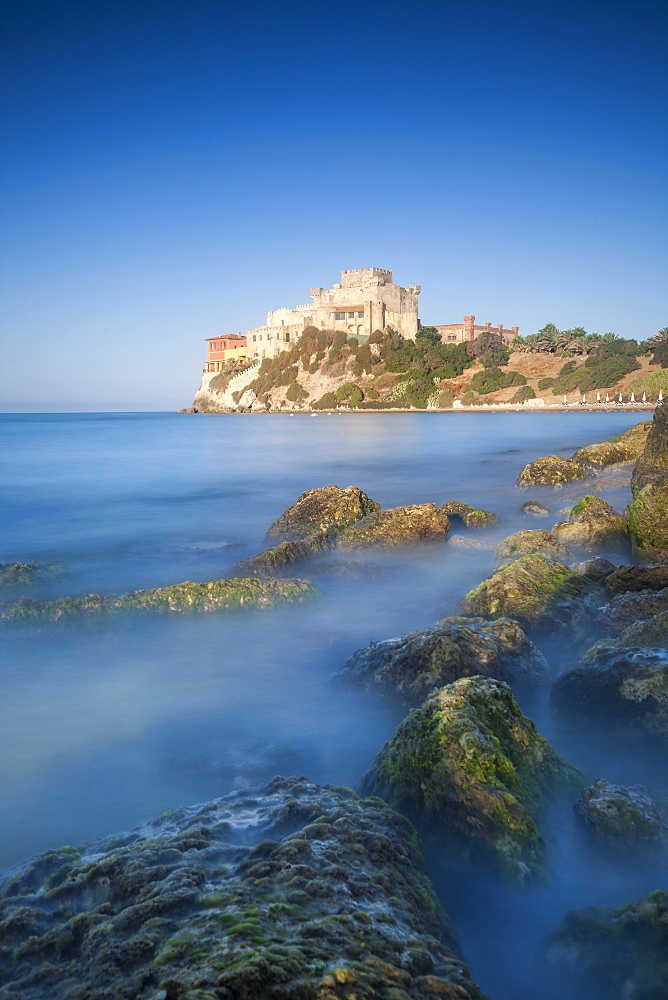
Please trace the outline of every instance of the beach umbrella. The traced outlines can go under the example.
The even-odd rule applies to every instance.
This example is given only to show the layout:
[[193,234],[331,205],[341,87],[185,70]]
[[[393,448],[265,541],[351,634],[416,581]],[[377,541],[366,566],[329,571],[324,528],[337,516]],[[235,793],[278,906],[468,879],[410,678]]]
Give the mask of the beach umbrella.
[[663,390],[659,390],[659,392],[658,401],[661,402],[663,398],[662,391]]
[[567,405],[567,397],[568,396],[564,395],[563,400],[563,405]]
[[619,396],[618,402],[620,405],[623,401],[622,397],[622,393],[620,391]]
[[646,402],[646,393],[645,391],[643,392],[642,403],[645,404]]
[[609,402],[609,395],[606,391],[606,397],[605,401],[607,405]]
[[583,394],[582,399],[582,404],[586,404],[586,394]]
[[600,404],[601,403],[601,399],[600,392],[597,392],[597,397],[596,402]]
[[631,403],[635,403],[635,399],[633,391],[631,394],[630,401]]

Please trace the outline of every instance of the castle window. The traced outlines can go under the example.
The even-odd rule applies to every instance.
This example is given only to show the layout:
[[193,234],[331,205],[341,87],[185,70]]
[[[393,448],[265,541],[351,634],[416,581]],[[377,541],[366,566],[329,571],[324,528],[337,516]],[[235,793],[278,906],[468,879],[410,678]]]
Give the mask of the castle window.
[[335,319],[338,320],[345,320],[346,318],[346,313],[335,313]]
[[348,315],[348,319],[354,319],[355,317],[355,313],[353,312],[349,312]]
[[255,335],[253,335],[253,341],[256,342],[257,340],[257,336]]
[[364,312],[358,312],[357,315],[357,317],[361,319],[364,318]]

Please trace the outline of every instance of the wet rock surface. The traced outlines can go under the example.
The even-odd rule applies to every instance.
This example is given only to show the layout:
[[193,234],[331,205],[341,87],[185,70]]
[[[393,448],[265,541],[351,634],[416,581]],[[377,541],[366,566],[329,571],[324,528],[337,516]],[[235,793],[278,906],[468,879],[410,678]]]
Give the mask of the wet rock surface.
[[633,498],[628,511],[629,528],[634,550],[639,559],[658,561],[668,555],[668,406],[664,403],[657,407],[650,427],[642,457],[635,467],[631,485]]
[[613,551],[624,551],[628,550],[629,534],[627,521],[624,516],[617,513],[606,501],[594,496],[587,496],[573,507],[569,519],[553,525],[552,532],[559,541],[573,549],[579,549],[586,552]]
[[557,485],[584,478],[588,475],[581,464],[572,460],[555,455],[549,455],[534,460],[526,465],[519,474],[516,484],[521,487],[528,487],[536,485]]
[[557,969],[570,971],[574,987],[583,992],[578,995],[615,1000],[662,1000],[668,995],[668,892],[656,891],[644,899],[617,909],[591,908],[570,912],[559,930],[550,938],[548,956]]
[[605,442],[592,444],[578,450],[571,456],[572,460],[586,467],[598,468],[610,465],[634,463],[638,457],[637,451],[619,441],[620,442]]
[[668,406],[665,401],[656,407],[653,418],[647,436],[643,454],[644,461],[650,464],[668,470]]
[[613,784],[601,779],[582,791],[580,799],[574,805],[575,812],[595,839],[601,846],[625,853],[661,854],[668,846],[668,830],[666,808],[645,787],[638,785],[627,787]]
[[447,515],[455,527],[458,523],[469,528],[483,528],[497,526],[501,523],[498,516],[492,512],[476,508],[462,502],[454,500],[446,503],[441,506],[441,511]]
[[569,640],[590,631],[592,609],[600,602],[605,592],[597,583],[573,571],[562,564],[539,555],[527,555],[499,570],[468,594],[462,603],[462,613],[493,618],[504,616],[516,619],[530,635],[561,636]]
[[308,490],[274,522],[270,526],[267,532],[267,537],[283,541],[308,536],[327,528],[340,529],[355,522],[380,509],[380,505],[368,497],[363,491],[353,486],[342,488],[332,485]]
[[284,542],[257,555],[233,565],[229,571],[231,577],[267,577],[281,572],[288,567],[304,561],[332,548],[334,543],[333,533],[328,530],[322,530],[303,538]]
[[608,560],[602,557],[595,558],[578,563],[573,563],[570,567],[572,571],[596,581],[602,581],[611,573],[615,570],[615,565]]
[[92,593],[79,598],[62,598],[52,601],[41,601],[26,599],[0,606],[0,622],[31,625],[86,620],[103,620],[123,612],[170,613],[209,612],[234,609],[268,608],[280,604],[303,601],[313,597],[318,591],[307,581],[298,579],[280,580],[231,579],[196,583],[189,581],[169,587],[135,592],[121,597],[108,597]]
[[605,727],[604,732],[617,732],[664,741],[668,739],[668,654],[664,650],[597,646],[572,669],[558,678],[552,689],[551,702],[554,710],[559,717],[573,721],[586,721],[589,725],[595,720]]
[[658,591],[668,587],[668,565],[657,565],[653,566],[619,566],[605,578],[605,588],[612,597],[619,593],[643,591],[647,590]]
[[54,571],[56,567],[43,565],[37,562],[22,563],[0,563],[0,587],[5,588],[11,588],[29,586],[47,574]]
[[441,542],[445,540],[450,530],[450,522],[448,517],[436,504],[428,503],[377,511],[344,529],[337,536],[337,546],[346,549],[382,547],[393,547],[428,542]]
[[664,612],[668,611],[668,587],[659,592],[643,591],[618,594],[596,611],[595,618],[596,625],[605,633],[613,636],[618,635],[633,624],[651,619]]
[[430,696],[420,708],[413,709],[377,757],[362,783],[365,793],[381,796],[396,809],[419,821],[442,850],[468,860],[485,863],[513,880],[544,875],[545,846],[537,825],[547,791],[582,788],[585,776],[555,753],[544,738],[538,734],[532,721],[523,715],[506,683],[488,678],[475,677],[458,680]]
[[254,792],[235,793],[205,805],[176,810],[124,836],[97,842],[79,852],[75,847],[45,853],[17,869],[3,886],[1,911],[3,942],[0,954],[7,1000],[247,1000],[370,1000],[381,997],[395,1000],[485,1000],[455,952],[457,945],[424,871],[417,836],[408,822],[378,801],[362,801],[352,792],[294,779],[277,779]]
[[541,529],[528,530],[524,529],[517,532],[507,538],[498,545],[495,550],[495,560],[500,565],[506,565],[525,555],[538,554],[556,561],[567,562],[573,559],[571,551],[548,531]]
[[479,675],[493,677],[523,688],[534,688],[546,683],[550,677],[548,663],[517,623],[504,617],[491,622],[481,618],[451,617],[438,622],[430,629],[372,643],[363,649],[356,651],[336,676],[337,680],[371,691],[378,691],[410,703],[417,703],[432,691],[461,677]]

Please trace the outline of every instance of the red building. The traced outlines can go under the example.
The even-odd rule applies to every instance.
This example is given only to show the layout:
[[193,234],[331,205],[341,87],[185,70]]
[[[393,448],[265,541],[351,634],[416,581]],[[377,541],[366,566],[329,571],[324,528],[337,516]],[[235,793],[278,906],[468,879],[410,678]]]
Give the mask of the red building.
[[220,335],[206,339],[208,351],[206,365],[206,372],[220,371],[224,362],[237,357],[244,358],[247,354],[247,338],[239,334],[231,334],[229,335]]

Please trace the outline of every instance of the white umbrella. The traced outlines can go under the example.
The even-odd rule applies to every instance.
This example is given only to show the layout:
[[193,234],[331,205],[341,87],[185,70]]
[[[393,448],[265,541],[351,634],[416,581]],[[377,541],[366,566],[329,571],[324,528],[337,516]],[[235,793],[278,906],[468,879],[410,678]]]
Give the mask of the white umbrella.
[[663,390],[659,390],[659,392],[658,401],[661,402],[663,398],[662,391]]
[[563,405],[567,405],[567,397],[568,396],[564,395],[563,400]]
[[620,391],[619,396],[618,402],[620,405],[623,401],[622,397],[622,393]]
[[596,402],[600,404],[601,403],[601,399],[600,392],[597,392],[597,397]]
[[635,399],[634,394],[632,391],[630,401],[631,403],[635,403]]
[[583,394],[582,400],[582,404],[586,404],[586,394]]
[[645,391],[643,392],[642,403],[645,404],[646,402],[646,393]]
[[606,397],[605,401],[607,405],[609,402],[609,395],[606,391]]

